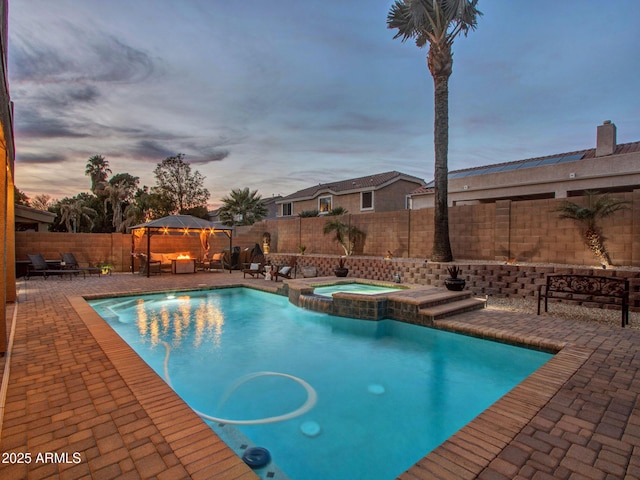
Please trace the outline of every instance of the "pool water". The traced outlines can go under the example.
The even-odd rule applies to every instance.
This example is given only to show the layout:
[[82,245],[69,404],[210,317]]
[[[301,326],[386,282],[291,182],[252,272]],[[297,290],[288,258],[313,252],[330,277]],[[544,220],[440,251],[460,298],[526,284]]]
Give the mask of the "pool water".
[[[281,296],[240,288],[94,300],[90,304],[139,355],[196,411],[207,417],[231,421],[244,421],[250,424],[221,424],[216,419],[207,422],[240,456],[248,444],[269,449],[274,463],[256,471],[262,478],[321,479],[391,479],[401,474],[547,361],[549,354],[389,320],[375,322],[336,317],[300,309]],[[263,422],[275,418],[281,421]]]
[[353,293],[367,295],[372,295],[384,293],[388,293],[403,290],[403,288],[388,287],[370,284],[352,283],[346,284],[339,284],[323,286],[314,288],[314,294],[324,296],[330,297],[335,293],[343,292],[346,293]]

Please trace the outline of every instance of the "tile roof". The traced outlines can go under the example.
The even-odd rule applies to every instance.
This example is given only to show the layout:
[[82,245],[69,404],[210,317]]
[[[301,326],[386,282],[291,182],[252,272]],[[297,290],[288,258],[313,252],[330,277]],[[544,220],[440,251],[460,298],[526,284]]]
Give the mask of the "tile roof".
[[313,198],[322,192],[337,194],[341,194],[353,191],[358,191],[368,189],[375,189],[384,186],[390,182],[401,179],[405,179],[413,181],[417,183],[424,184],[424,180],[419,178],[396,171],[387,172],[333,182],[321,184],[306,188],[284,197],[277,202],[279,203],[296,199]]

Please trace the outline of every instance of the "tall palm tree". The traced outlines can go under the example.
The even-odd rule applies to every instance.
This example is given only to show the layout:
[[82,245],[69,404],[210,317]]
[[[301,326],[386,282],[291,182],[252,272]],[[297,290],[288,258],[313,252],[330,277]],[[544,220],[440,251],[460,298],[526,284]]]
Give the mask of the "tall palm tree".
[[249,187],[242,189],[233,189],[228,196],[222,198],[223,205],[219,211],[219,217],[223,224],[228,226],[237,225],[251,225],[261,220],[266,216],[268,212],[257,190],[250,191]]
[[452,54],[452,45],[455,38],[462,32],[466,36],[469,30],[474,30],[477,25],[477,17],[483,14],[476,8],[478,0],[396,0],[388,12],[387,21],[388,29],[399,29],[394,38],[401,38],[403,42],[409,39],[414,39],[417,46],[421,48],[428,44],[427,65],[434,82],[434,142],[435,164],[434,180],[435,188],[434,228],[434,239],[431,259],[435,261],[448,262],[453,260],[449,237],[448,210],[448,83],[452,70],[453,61]]
[[112,173],[109,167],[109,162],[101,155],[94,155],[88,159],[85,171],[85,175],[89,176],[91,180],[91,190],[96,196],[101,196],[97,193],[102,191],[107,180],[108,174]]
[[126,227],[123,221],[123,205],[131,198],[132,193],[128,185],[123,181],[113,183],[107,183],[104,190],[105,196],[105,210],[107,202],[112,205],[113,218],[112,216],[112,225],[115,229],[116,232],[123,232]]
[[65,223],[68,232],[75,233],[79,232],[80,224],[83,219],[89,222],[91,228],[93,225],[93,218],[98,214],[95,210],[87,206],[86,205],[84,200],[80,198],[70,198],[60,203],[61,221]]
[[605,246],[605,240],[601,226],[598,224],[599,220],[610,216],[617,211],[628,208],[628,202],[615,199],[607,195],[598,195],[598,192],[590,191],[585,191],[586,206],[568,201],[563,201],[555,211],[559,212],[561,218],[574,220],[580,224],[582,229],[581,234],[585,243],[604,268],[611,265],[610,257]]

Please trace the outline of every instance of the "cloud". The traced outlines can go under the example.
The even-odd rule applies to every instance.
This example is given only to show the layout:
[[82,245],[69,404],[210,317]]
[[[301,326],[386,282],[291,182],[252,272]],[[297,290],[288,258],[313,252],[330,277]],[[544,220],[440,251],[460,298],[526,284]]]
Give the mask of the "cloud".
[[23,153],[17,152],[16,157],[16,162],[24,164],[48,164],[63,163],[68,159],[66,157],[60,154],[31,153]]
[[142,157],[142,159],[151,160],[158,162],[168,157],[176,155],[178,153],[165,147],[160,143],[154,140],[140,140],[133,148],[132,152],[137,158]]
[[218,162],[223,160],[230,155],[230,150],[214,149],[216,148],[208,150],[204,148],[198,155],[186,157],[186,161],[192,164],[207,164],[213,162]]
[[38,111],[27,108],[16,113],[15,118],[15,129],[16,137],[21,138],[81,138],[90,136],[85,131],[62,119],[57,118],[53,115],[43,115]]
[[147,53],[125,44],[114,36],[94,31],[89,31],[68,23],[64,26],[69,38],[63,39],[54,47],[45,43],[46,39],[39,36],[15,35],[10,66],[13,78],[19,82],[29,81],[38,83],[73,82],[136,83],[144,81],[154,73],[154,61]]

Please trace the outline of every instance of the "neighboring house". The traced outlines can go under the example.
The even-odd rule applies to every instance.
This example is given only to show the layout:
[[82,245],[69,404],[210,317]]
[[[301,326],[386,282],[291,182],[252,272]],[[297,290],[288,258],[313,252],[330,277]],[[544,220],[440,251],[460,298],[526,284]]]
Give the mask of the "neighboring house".
[[26,231],[45,232],[49,231],[49,226],[55,222],[56,214],[51,212],[45,211],[22,205],[16,204],[15,207],[15,231]]
[[321,215],[329,213],[334,208],[341,207],[352,213],[378,212],[400,210],[408,208],[408,194],[426,183],[422,179],[395,171],[382,173],[317,185],[295,192],[276,201],[279,217],[297,216],[304,211],[318,210]]
[[214,210],[208,211],[208,220],[215,223],[220,221],[219,215],[219,211],[220,209],[219,208]]
[[[520,200],[551,198],[563,198],[582,195],[585,190],[593,190],[610,193],[631,191],[640,188],[640,142],[629,143],[618,145],[616,141],[616,126],[608,121],[597,127],[596,148],[517,161],[453,171],[449,171],[448,196],[449,206],[488,203],[503,199]],[[434,206],[433,181],[424,187],[414,190],[411,194],[411,209],[429,208]]]
[[273,219],[277,217],[279,210],[279,206],[277,202],[283,198],[279,195],[274,195],[274,196],[262,199],[262,203],[264,204],[268,211],[267,215],[264,219]]

